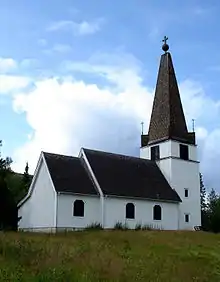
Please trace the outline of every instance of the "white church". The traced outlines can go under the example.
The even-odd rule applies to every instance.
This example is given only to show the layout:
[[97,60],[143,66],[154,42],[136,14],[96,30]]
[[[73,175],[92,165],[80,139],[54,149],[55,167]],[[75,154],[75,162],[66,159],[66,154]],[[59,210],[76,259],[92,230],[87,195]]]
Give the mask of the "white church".
[[164,53],[161,57],[154,100],[149,127],[147,135],[142,134],[141,139],[140,158],[82,148],[77,157],[41,152],[31,185],[26,196],[18,205],[20,219],[18,230],[30,231],[53,232],[60,230],[67,230],[82,229],[98,222],[104,229],[111,229],[118,223],[125,224],[129,228],[133,229],[138,225],[145,225],[165,230],[192,230],[201,225],[200,196],[199,163],[197,159],[197,146],[194,132],[188,132],[171,57],[168,51],[169,47],[165,42],[163,46]]

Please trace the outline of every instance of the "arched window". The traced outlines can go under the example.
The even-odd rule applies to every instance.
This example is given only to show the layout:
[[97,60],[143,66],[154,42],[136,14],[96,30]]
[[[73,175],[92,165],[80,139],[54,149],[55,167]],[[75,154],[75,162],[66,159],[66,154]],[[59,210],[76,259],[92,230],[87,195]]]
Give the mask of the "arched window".
[[127,203],[126,208],[126,218],[130,219],[134,219],[135,217],[135,207],[133,203]]
[[83,217],[84,215],[84,202],[81,200],[75,200],[73,208],[73,216]]
[[155,205],[153,209],[153,219],[156,220],[161,220],[161,215],[162,211],[161,210],[161,206],[159,205]]

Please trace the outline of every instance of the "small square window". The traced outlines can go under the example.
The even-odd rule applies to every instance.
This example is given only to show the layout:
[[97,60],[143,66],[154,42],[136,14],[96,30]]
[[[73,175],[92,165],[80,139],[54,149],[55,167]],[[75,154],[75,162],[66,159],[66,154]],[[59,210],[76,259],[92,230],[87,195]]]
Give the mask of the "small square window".
[[160,154],[159,145],[151,147],[151,160],[156,161],[154,160],[159,160],[160,158]]
[[185,214],[185,222],[188,223],[189,221],[189,214]]
[[179,145],[180,153],[180,158],[184,160],[188,160],[189,158],[189,153],[188,146],[186,145],[181,144]]
[[188,198],[189,194],[189,190],[187,189],[185,189],[185,197]]

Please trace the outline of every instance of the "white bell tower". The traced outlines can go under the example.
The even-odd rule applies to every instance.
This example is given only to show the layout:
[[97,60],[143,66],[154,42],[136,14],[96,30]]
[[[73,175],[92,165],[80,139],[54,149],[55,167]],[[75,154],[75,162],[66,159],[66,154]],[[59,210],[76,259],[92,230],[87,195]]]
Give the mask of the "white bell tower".
[[178,193],[182,201],[179,205],[179,220],[178,224],[180,230],[193,230],[195,226],[201,225],[200,187],[199,168],[199,162],[197,158],[197,147],[194,132],[188,132],[179,92],[178,86],[172,61],[171,55],[168,51],[169,47],[166,43],[167,38],[165,38],[163,48],[165,52],[161,57],[154,100],[148,134],[141,136],[141,142],[140,157],[156,161],[159,167],[172,188]]

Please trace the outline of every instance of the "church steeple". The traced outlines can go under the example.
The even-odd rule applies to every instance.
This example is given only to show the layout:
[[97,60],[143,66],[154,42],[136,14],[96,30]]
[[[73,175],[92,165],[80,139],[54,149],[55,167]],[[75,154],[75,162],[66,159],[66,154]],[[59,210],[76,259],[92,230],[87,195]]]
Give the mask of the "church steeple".
[[161,57],[157,81],[155,94],[152,111],[150,122],[148,135],[142,135],[142,146],[150,145],[151,144],[170,139],[190,144],[195,144],[195,136],[194,132],[190,133],[188,132],[185,118],[182,105],[179,91],[175,73],[172,61],[171,54],[168,52],[169,48],[168,44],[166,42],[168,38],[164,37],[162,48],[165,52]]

